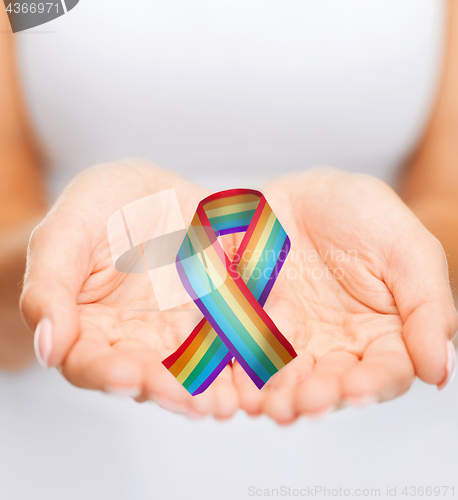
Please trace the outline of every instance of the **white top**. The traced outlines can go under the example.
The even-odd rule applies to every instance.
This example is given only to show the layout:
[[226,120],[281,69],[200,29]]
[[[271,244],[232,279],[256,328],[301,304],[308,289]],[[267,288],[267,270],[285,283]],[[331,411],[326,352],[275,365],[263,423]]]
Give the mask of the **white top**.
[[41,28],[55,33],[31,34],[26,32],[18,36],[21,66],[27,98],[36,126],[47,149],[57,185],[89,165],[127,156],[141,156],[187,175],[208,179],[210,175],[236,175],[245,181],[247,175],[263,174],[269,176],[318,164],[332,165],[346,169],[367,172],[391,181],[394,169],[416,141],[430,109],[441,60],[444,9],[442,0],[322,0],[318,2],[299,0],[129,0],[94,0],[80,3],[70,13]]
[[[142,156],[220,189],[259,182],[261,178],[317,164],[327,164],[370,173],[394,182],[396,168],[419,136],[432,102],[441,59],[444,5],[440,0],[259,0],[129,0],[94,0],[79,3],[71,12],[47,25],[18,35],[20,60],[26,94],[37,130],[49,155],[54,193],[75,173],[91,164],[130,155]],[[456,387],[441,392],[418,382],[407,396],[390,403],[361,410],[345,409],[318,423],[303,420],[286,430],[263,418],[251,421],[241,413],[228,423],[186,421],[149,404],[142,404],[72,387],[54,370],[45,372],[36,367],[18,374],[0,374],[0,499],[11,500],[237,499],[248,497],[249,487],[264,488],[323,486],[330,488],[381,488],[382,499],[388,487],[431,485],[452,485],[458,465],[456,452],[458,399]]]

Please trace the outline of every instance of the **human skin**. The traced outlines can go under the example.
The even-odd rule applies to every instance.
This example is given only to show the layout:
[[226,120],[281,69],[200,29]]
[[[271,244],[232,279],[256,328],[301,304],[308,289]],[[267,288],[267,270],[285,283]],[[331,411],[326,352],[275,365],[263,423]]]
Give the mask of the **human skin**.
[[[348,404],[389,400],[406,392],[416,375],[428,383],[439,385],[447,378],[447,342],[458,329],[458,321],[449,284],[445,254],[439,241],[425,228],[389,186],[371,176],[350,174],[332,169],[318,169],[281,178],[262,190],[291,240],[292,250],[264,308],[300,355],[278,373],[260,392],[238,365],[228,366],[204,394],[192,397],[160,363],[179,346],[202,317],[195,306],[189,306],[186,312],[174,310],[159,312],[147,311],[155,306],[155,298],[148,276],[118,272],[113,266],[106,227],[108,217],[125,205],[152,193],[174,188],[186,223],[190,223],[197,204],[209,192],[171,173],[142,160],[126,160],[89,169],[78,175],[64,191],[54,207],[32,235],[21,305],[24,316],[32,330],[44,317],[48,323],[48,343],[39,350],[44,365],[60,367],[61,372],[74,386],[132,395],[140,401],[152,399],[165,408],[193,416],[211,414],[218,418],[229,418],[240,406],[253,416],[265,412],[280,423],[289,423],[301,415],[312,415]],[[240,234],[225,237],[224,247],[230,258],[240,242]],[[346,257],[338,260],[337,251]]]
[[[30,232],[47,210],[44,176],[39,155],[35,146],[21,95],[14,54],[13,36],[3,35],[0,41],[0,148],[0,192],[2,203],[0,214],[0,304],[0,368],[10,370],[23,368],[33,360],[32,334],[23,324],[18,310],[10,306],[18,301],[25,260],[25,251]],[[458,183],[458,141],[454,140],[458,135],[458,76],[457,64],[458,58],[458,10],[456,1],[450,0],[447,56],[437,100],[424,136],[404,172],[400,194],[425,225],[442,241],[449,260],[452,280],[458,265],[458,221],[457,217]],[[287,387],[295,385],[285,379],[300,366],[301,373],[309,373],[311,349],[315,376],[326,359],[326,349],[313,350],[309,333],[305,332],[300,342],[292,338],[292,342],[307,344],[303,355],[273,379],[260,398],[245,396],[251,390],[237,364],[219,377],[220,381],[233,396],[217,391],[218,385],[192,402],[178,389],[184,399],[172,403],[181,404],[184,400],[186,411],[228,416],[239,403],[253,415],[264,411],[285,424],[300,413],[313,414],[362,395],[354,387],[340,386],[336,389],[336,375],[328,387],[334,386],[324,401],[314,401],[307,392],[313,377],[309,377],[292,390]],[[412,372],[427,382],[439,385],[443,382],[446,365],[445,339],[453,335],[455,316],[450,310],[449,292],[444,291],[443,257],[436,243],[424,243],[428,250],[428,277],[442,284],[441,307],[450,312],[443,314],[439,307],[435,335],[426,336],[421,342],[409,342],[404,334],[400,337],[411,360],[411,372],[407,373],[407,364],[402,378],[399,373],[397,390],[387,391],[396,376],[385,366],[386,386],[367,392],[370,397],[382,400],[401,394],[413,380]],[[266,187],[266,195],[286,229],[294,233],[299,231],[296,220],[289,214],[282,215],[282,206],[276,200],[292,197],[297,188],[309,196],[314,188],[327,190],[346,183],[342,178],[355,183],[355,190],[363,181],[371,185],[370,189],[382,193],[380,210],[385,213],[393,203],[401,219],[406,216],[406,208],[383,183],[335,172],[331,176],[322,172],[314,178],[305,176],[277,182],[281,188]],[[280,318],[297,313],[292,305],[289,311],[273,293],[265,308],[273,308],[272,315],[285,335],[292,335],[286,321]],[[369,338],[360,333],[355,345],[348,345],[344,355],[351,366],[363,356],[359,366],[364,367],[364,356],[369,347]],[[50,365],[59,366],[67,355],[65,351],[76,338],[71,336],[64,340],[54,324],[55,341]],[[159,185],[168,185],[174,175],[146,166],[143,175],[151,175],[150,193]],[[79,378],[69,369],[63,366],[62,371],[75,385],[90,386],[82,370]],[[333,213],[344,214],[352,200],[351,191],[340,195],[341,204]],[[24,313],[33,331],[40,318],[28,310],[34,308],[25,301]],[[292,408],[286,404],[274,404],[275,398],[285,397],[284,392],[290,391],[289,401],[297,401]],[[238,399],[235,405],[217,409],[219,399]],[[8,24],[4,10],[0,8],[0,31],[7,31]],[[186,185],[196,200],[205,192],[196,186]],[[97,170],[92,169],[74,182],[73,190],[85,175],[88,183]],[[145,384],[141,398],[149,397],[155,391]],[[426,364],[420,363],[419,345],[425,348]],[[38,247],[32,240],[30,258],[32,263]],[[307,404],[302,407],[298,399],[303,390]],[[299,245],[308,245],[304,235],[298,234]],[[274,391],[278,380],[284,380],[281,391]],[[97,388],[107,387],[106,380],[99,379]],[[129,194],[131,202],[138,193],[134,187]],[[281,414],[275,414],[274,406],[287,409]],[[330,343],[328,354],[340,351]],[[407,329],[407,319],[401,315],[403,330]],[[54,215],[66,204],[61,200],[61,205],[53,209]],[[279,292],[282,286],[281,279],[274,288]],[[111,165],[114,177],[119,165]],[[306,299],[298,293],[296,303]],[[337,378],[341,381],[346,380],[342,371]],[[387,338],[380,328],[378,338]],[[343,227],[350,230],[347,216]],[[254,399],[257,403],[250,406],[246,401]],[[35,237],[45,230],[42,224]],[[414,254],[422,253],[415,244]],[[54,219],[51,213],[45,223]],[[436,241],[427,233],[428,241]],[[334,361],[331,366],[342,366]]]
[[[0,221],[0,368],[10,370],[24,368],[33,361],[34,355],[30,332],[23,323],[17,306],[21,292],[26,256],[27,242],[34,227],[45,215],[47,208],[44,173],[40,163],[38,150],[34,142],[25,107],[20,91],[20,85],[14,51],[14,40],[12,35],[0,34]],[[0,32],[6,32],[10,29],[3,3],[0,7]]]
[[400,187],[400,195],[416,214],[422,222],[441,242],[445,249],[448,258],[452,287],[456,289],[458,265],[458,96],[458,0],[448,0],[449,13],[447,29],[448,34],[442,75],[432,113],[421,140],[405,166]]
[[398,397],[408,390],[416,375],[425,382],[438,385],[446,378],[447,341],[455,334],[458,324],[448,280],[446,257],[442,247],[390,187],[368,175],[350,174],[332,169],[316,169],[302,174],[293,174],[279,179],[262,189],[291,240],[292,250],[273,289],[265,308],[279,328],[296,348],[299,356],[272,378],[263,391],[255,391],[238,364],[234,365],[234,375],[241,399],[241,406],[252,414],[266,413],[280,423],[290,423],[301,415],[315,416],[348,405],[361,406]]

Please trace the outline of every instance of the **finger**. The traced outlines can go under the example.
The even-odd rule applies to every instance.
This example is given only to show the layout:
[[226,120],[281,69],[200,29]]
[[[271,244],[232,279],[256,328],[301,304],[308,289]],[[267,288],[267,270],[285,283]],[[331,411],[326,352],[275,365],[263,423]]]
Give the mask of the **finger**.
[[91,251],[91,238],[86,227],[76,220],[51,214],[33,232],[29,245],[27,266],[20,306],[25,321],[32,330],[36,330],[35,342],[37,357],[44,367],[59,366],[62,362],[77,338],[79,331],[79,317],[76,302],[76,298],[87,274]]
[[212,415],[219,420],[231,418],[238,408],[239,404],[237,391],[234,384],[232,367],[228,364],[222,371],[206,391],[198,395],[193,397],[193,408],[199,413],[203,413]]
[[312,371],[314,364],[314,359],[309,354],[300,354],[287,365],[274,375],[267,383],[264,389],[266,393],[263,403],[263,411],[281,425],[285,425],[293,422],[297,419],[298,415],[295,403],[295,395],[297,387]]
[[237,389],[236,389],[234,381],[232,363],[231,365],[226,366],[216,380],[218,389],[216,392],[216,409],[214,414],[215,418],[222,420],[232,417],[239,407],[239,398]]
[[191,403],[191,410],[195,416],[200,415],[213,415],[216,408],[215,395],[213,386],[216,382],[214,380],[213,384],[202,393],[193,397]]
[[401,244],[397,244],[390,255],[388,272],[384,278],[394,297],[404,325],[403,336],[418,377],[427,383],[439,385],[450,376],[447,368],[451,363],[449,357],[455,354],[447,348],[447,341],[454,336],[458,328],[458,319],[449,285],[447,263],[444,251],[439,242],[419,222],[412,231],[413,236],[400,240]]
[[135,358],[137,363],[143,366],[145,376],[142,397],[155,402],[164,409],[176,413],[185,415],[190,418],[201,418],[207,415],[212,415],[220,419],[229,418],[236,410],[238,406],[237,394],[234,386],[230,367],[226,367],[208,389],[203,393],[193,397],[166,368],[162,363],[164,356],[160,356],[157,352],[142,343],[126,341],[122,341],[114,345],[117,349]]
[[69,382],[78,387],[88,389],[99,390],[133,398],[137,398],[143,393],[144,375],[141,364],[134,357],[125,354],[112,347],[105,339],[82,338],[78,340],[71,350],[61,368],[61,372]]
[[444,305],[436,302],[422,303],[410,313],[404,325],[403,334],[410,356],[414,364],[417,375],[423,381],[440,387],[452,374],[455,355],[453,345],[448,339],[453,337],[456,332],[456,323],[453,311]]
[[390,400],[403,394],[409,389],[415,378],[414,368],[402,339],[397,333],[377,338],[366,350],[361,361],[356,364],[352,369],[344,375],[342,380],[344,401],[355,406],[364,406],[372,402]]
[[204,416],[203,414],[197,413],[193,406],[193,397],[176,379],[165,367],[162,363],[164,356],[143,342],[133,341],[120,341],[113,346],[116,350],[130,357],[142,370],[143,376],[142,393],[136,400],[143,401],[147,400],[152,401],[162,408],[173,413],[181,414],[196,418]]
[[232,369],[233,369],[233,374],[235,385],[237,389],[239,397],[240,407],[250,416],[259,416],[262,411],[262,404],[266,393],[264,388],[260,390],[257,387],[246,373],[241,365],[236,361],[234,361]]
[[340,405],[342,401],[342,385],[341,380],[344,374],[353,368],[358,361],[357,356],[346,352],[331,352],[318,359],[311,374],[298,386],[295,397],[295,408],[297,413],[309,416],[317,416],[327,412],[332,411]]

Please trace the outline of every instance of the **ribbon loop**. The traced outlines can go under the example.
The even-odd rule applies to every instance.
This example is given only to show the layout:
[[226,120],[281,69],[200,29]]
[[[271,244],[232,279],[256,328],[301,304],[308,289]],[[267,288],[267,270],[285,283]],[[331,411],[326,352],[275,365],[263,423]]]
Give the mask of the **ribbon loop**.
[[[264,305],[290,249],[290,240],[263,195],[258,191],[246,189],[233,189],[214,194],[201,201],[176,258],[177,269],[183,285],[204,316],[183,344],[170,356],[162,362],[192,395],[200,394],[209,386],[234,356],[260,390],[271,376],[296,357],[296,352],[263,309]],[[217,238],[217,236],[246,231],[232,263],[227,256]]]

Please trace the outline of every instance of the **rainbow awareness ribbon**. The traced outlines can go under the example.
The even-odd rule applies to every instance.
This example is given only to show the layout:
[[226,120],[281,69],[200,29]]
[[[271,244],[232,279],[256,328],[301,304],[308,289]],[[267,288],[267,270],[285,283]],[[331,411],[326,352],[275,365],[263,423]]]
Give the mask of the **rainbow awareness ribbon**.
[[[165,366],[193,396],[205,391],[234,356],[258,388],[262,388],[269,378],[297,356],[293,347],[277,328],[263,307],[290,250],[290,240],[261,192],[248,189],[232,189],[211,195],[200,202],[190,226],[176,257],[176,266],[183,285],[204,316],[188,337],[177,350],[162,362]],[[218,240],[218,236],[246,231],[232,262],[227,256]]]

